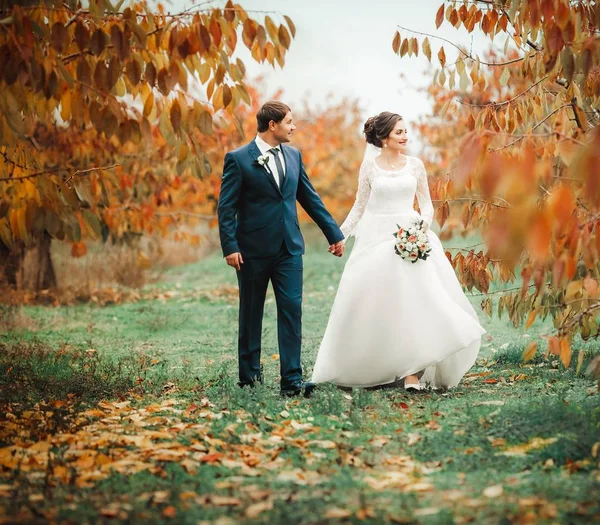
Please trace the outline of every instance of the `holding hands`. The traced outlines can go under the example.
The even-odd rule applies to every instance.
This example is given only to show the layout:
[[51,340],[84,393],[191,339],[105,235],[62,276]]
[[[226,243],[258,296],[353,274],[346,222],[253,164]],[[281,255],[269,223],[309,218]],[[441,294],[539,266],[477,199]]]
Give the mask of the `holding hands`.
[[334,255],[338,257],[342,257],[344,252],[344,241],[340,241],[336,243],[329,246],[328,251]]

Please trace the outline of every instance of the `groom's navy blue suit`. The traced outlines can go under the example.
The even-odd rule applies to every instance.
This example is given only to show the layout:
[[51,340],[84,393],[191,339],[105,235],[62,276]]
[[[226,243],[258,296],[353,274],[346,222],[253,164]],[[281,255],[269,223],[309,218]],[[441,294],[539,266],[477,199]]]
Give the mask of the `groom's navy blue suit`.
[[237,273],[240,295],[238,352],[240,385],[262,379],[260,363],[262,322],[265,297],[269,279],[272,283],[277,304],[278,340],[280,359],[281,386],[283,390],[297,386],[302,380],[300,355],[301,347],[302,259],[305,246],[298,222],[296,200],[322,230],[330,245],[343,240],[344,236],[313,187],[304,169],[300,152],[291,146],[280,145],[285,165],[285,177],[280,189],[269,169],[256,162],[261,153],[254,140],[249,144],[226,154],[218,208],[220,240],[224,256],[240,251],[244,262]]

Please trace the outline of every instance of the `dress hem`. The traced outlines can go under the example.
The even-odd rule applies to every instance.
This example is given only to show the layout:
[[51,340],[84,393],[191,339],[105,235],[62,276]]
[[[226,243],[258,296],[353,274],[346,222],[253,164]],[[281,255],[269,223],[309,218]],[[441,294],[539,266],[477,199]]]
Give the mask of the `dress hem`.
[[[382,382],[378,382],[366,384],[352,384],[336,382],[334,379],[315,380],[314,377],[310,380],[319,384],[329,382],[341,387],[362,388],[368,388],[376,386],[384,386],[395,382],[409,375],[412,375],[424,370],[429,367],[440,363],[451,356],[464,350],[479,339],[479,340],[488,332],[484,330],[483,333],[472,340],[464,346],[446,355],[442,358],[424,365],[421,365],[414,369],[408,369],[410,371],[401,376],[396,375],[393,380]],[[457,384],[462,380],[462,375],[461,377]],[[441,386],[445,387],[445,385],[437,385]]]

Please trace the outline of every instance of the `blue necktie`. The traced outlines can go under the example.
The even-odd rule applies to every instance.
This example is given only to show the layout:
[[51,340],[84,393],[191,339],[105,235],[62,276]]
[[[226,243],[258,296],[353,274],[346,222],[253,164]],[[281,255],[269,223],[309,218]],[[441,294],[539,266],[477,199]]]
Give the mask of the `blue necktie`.
[[281,188],[283,184],[284,177],[284,173],[283,166],[279,157],[279,148],[272,148],[268,151],[273,154],[278,173],[279,187]]

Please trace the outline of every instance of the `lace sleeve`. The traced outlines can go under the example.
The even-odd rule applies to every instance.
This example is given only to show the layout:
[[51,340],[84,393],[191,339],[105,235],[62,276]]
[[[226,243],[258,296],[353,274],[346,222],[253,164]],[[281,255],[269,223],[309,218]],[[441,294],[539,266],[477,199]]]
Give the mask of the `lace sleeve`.
[[367,160],[361,164],[359,172],[358,188],[354,204],[348,215],[340,228],[345,238],[344,240],[347,240],[349,236],[354,235],[359,221],[363,215],[371,192],[371,188],[368,174],[369,170]]
[[427,175],[423,162],[419,158],[417,167],[418,177],[417,188],[416,193],[422,219],[430,226],[432,225],[434,214],[434,210],[429,190]]

